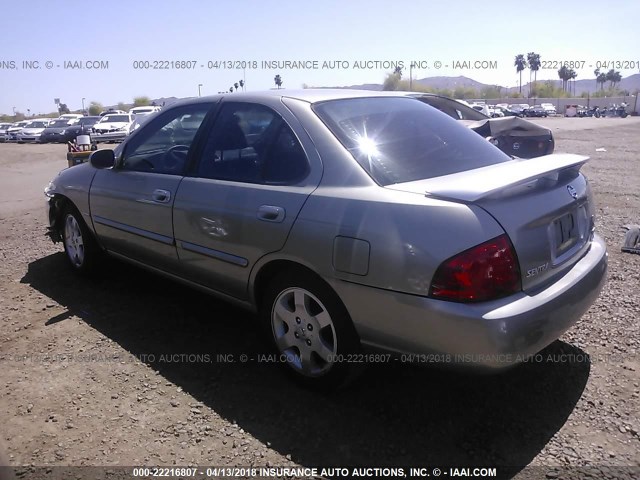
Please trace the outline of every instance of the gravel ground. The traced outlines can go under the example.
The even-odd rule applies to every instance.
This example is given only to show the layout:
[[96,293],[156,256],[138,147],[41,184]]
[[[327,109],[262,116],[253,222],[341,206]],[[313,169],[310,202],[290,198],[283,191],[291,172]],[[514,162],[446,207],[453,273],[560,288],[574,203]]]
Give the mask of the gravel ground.
[[[607,241],[610,254],[609,279],[600,298],[574,328],[544,351],[541,359],[496,376],[475,376],[398,364],[372,365],[350,388],[331,394],[312,393],[292,385],[275,365],[256,361],[265,352],[254,317],[229,305],[124,264],[111,261],[100,280],[83,281],[68,271],[61,247],[45,238],[43,187],[65,163],[63,145],[0,145],[0,278],[0,314],[4,325],[0,333],[0,440],[19,478],[52,478],[59,469],[34,470],[33,466],[272,466],[317,466],[472,465],[497,466],[500,477],[538,478],[638,478],[640,474],[640,256],[620,253],[625,224],[640,223],[640,119],[556,119],[539,120],[554,129],[557,151],[591,155],[592,161],[584,167],[597,199],[598,231]],[[129,473],[116,471],[110,478],[130,478]],[[77,478],[94,478],[86,471]]]

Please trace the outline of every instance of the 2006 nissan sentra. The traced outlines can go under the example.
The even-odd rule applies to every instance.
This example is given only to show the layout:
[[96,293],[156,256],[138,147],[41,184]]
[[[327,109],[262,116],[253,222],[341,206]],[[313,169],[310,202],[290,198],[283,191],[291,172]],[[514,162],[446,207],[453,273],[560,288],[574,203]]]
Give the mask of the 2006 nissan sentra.
[[573,325],[597,298],[606,276],[607,254],[604,242],[594,231],[594,208],[591,190],[580,170],[588,157],[558,153],[528,160],[511,158],[457,121],[414,98],[390,93],[320,90],[278,91],[190,99],[166,108],[114,150],[94,151],[89,163],[63,170],[47,188],[50,234],[55,241],[62,241],[72,268],[89,273],[104,252],[195,286],[256,311],[294,378],[315,386],[331,386],[344,379],[350,368],[349,355],[366,346],[403,354],[437,354],[449,359],[473,359],[473,366],[499,370],[540,351]]

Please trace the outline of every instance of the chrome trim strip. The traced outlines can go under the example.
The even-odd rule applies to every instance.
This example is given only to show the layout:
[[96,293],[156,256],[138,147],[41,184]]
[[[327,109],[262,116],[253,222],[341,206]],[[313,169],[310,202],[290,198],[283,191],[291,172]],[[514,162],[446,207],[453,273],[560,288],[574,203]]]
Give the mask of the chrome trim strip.
[[162,235],[117,222],[98,216],[93,217],[94,222],[143,237],[168,245],[174,245],[174,241],[173,238]]
[[186,250],[197,253],[239,266],[246,267],[249,263],[247,259],[224,252],[200,246],[201,245],[193,244],[188,242],[180,241],[180,247]]

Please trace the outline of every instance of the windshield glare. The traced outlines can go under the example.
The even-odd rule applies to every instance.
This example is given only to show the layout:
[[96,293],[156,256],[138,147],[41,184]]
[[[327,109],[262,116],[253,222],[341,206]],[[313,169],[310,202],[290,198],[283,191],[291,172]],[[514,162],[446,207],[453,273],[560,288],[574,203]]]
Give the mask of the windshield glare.
[[509,157],[480,136],[447,115],[413,98],[360,98],[322,102],[312,106],[315,112],[372,178],[381,185],[386,185],[436,177],[509,161]]

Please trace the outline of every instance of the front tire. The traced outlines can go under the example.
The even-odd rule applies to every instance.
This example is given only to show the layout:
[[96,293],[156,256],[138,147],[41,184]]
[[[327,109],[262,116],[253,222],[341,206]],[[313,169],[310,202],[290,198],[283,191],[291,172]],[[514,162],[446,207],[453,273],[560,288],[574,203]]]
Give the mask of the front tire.
[[89,230],[77,209],[69,205],[63,212],[61,231],[65,253],[70,266],[76,271],[82,274],[90,274],[95,270],[100,254],[100,249],[92,234]]
[[350,364],[352,355],[360,350],[360,342],[347,310],[333,290],[321,280],[309,273],[300,271],[290,271],[280,275],[272,281],[264,294],[261,313],[263,322],[278,355],[279,362],[293,379],[304,386],[316,389],[327,390],[333,389],[345,383],[350,374],[356,371]]

